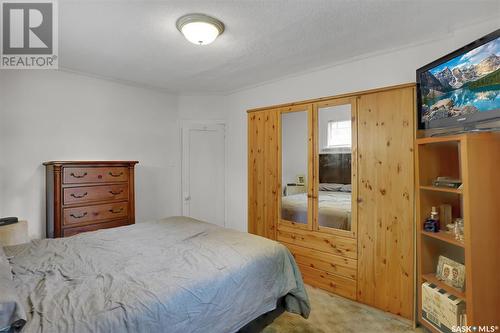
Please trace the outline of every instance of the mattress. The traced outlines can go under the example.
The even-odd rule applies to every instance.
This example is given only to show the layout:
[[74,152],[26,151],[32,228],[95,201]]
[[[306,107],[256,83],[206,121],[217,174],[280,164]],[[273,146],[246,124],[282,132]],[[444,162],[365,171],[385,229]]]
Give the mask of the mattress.
[[[319,191],[318,196],[318,222],[320,226],[328,227],[345,230],[351,230],[351,211],[352,201],[350,192],[330,191]],[[301,223],[307,223],[307,193],[301,193],[282,197],[281,208],[281,218],[285,220]]]
[[284,299],[286,310],[307,317],[310,310],[308,298],[297,266],[289,251],[281,244],[261,237],[223,228],[184,217],[173,217],[158,221],[87,233],[68,238],[39,240],[23,245],[4,248],[12,268],[17,291],[28,315],[23,332],[235,332],[259,316],[273,310],[280,299]]

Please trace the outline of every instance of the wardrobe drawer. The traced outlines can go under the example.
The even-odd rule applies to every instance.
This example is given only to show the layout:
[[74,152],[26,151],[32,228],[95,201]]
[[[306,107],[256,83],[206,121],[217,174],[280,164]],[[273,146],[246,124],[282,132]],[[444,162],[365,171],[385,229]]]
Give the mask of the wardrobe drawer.
[[351,299],[356,300],[357,286],[356,280],[351,279],[332,274],[327,272],[312,268],[299,264],[298,265],[305,283],[337,294]]
[[63,229],[63,237],[67,237],[75,235],[80,233],[99,230],[100,229],[104,229],[117,227],[129,225],[130,224],[128,220],[122,220],[118,221],[111,221],[113,222],[95,224],[76,227],[67,228]]
[[120,202],[118,203],[108,204],[70,208],[64,208],[64,216],[63,225],[76,225],[92,221],[98,221],[119,218],[128,217],[128,202]]
[[64,188],[64,205],[73,204],[84,203],[96,201],[123,200],[128,200],[128,184],[123,184],[121,185],[112,185],[92,186],[78,187]]
[[277,239],[278,241],[313,249],[337,255],[354,259],[357,259],[357,239],[306,230],[302,230],[290,228],[285,228],[280,225],[277,234]]
[[310,267],[355,280],[357,279],[357,260],[327,253],[313,249],[307,248],[286,243],[283,243],[290,251],[298,264]]
[[66,184],[95,183],[112,182],[124,182],[128,180],[129,172],[128,168],[124,167],[65,167],[63,170],[63,182]]

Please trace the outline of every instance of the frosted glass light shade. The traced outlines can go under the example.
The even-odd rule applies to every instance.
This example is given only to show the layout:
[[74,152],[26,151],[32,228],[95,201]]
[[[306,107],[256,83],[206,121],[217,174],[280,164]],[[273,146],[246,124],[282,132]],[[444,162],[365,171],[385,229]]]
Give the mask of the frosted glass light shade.
[[182,32],[187,40],[194,44],[203,45],[207,45],[211,43],[218,37],[219,33],[217,28],[211,24],[203,22],[194,22],[186,24],[182,28]]
[[211,43],[224,31],[224,27],[223,23],[214,18],[201,14],[190,14],[182,17],[177,21],[177,27],[187,40],[194,44],[201,45],[207,45]]

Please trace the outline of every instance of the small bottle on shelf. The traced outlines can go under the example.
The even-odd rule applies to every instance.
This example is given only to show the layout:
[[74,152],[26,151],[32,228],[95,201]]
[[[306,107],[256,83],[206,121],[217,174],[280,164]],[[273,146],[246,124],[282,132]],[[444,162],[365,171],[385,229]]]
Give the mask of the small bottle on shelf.
[[464,239],[463,235],[464,231],[464,223],[462,218],[457,218],[456,220],[455,218],[454,229],[455,239],[461,241],[465,240]]
[[440,229],[439,214],[437,211],[436,207],[433,206],[432,208],[430,217],[425,220],[424,225],[424,230],[430,232],[439,232]]

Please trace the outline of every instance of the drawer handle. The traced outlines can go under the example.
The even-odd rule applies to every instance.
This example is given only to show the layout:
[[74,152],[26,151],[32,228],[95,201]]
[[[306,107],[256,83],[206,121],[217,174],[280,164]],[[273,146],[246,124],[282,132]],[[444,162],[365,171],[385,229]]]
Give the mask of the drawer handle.
[[72,172],[70,175],[75,178],[85,178],[83,177],[87,176],[87,172],[86,172],[81,175],[76,175],[76,174]]
[[112,174],[114,173],[110,171],[109,174],[111,177],[119,177],[123,175],[125,173],[121,172],[118,174]]
[[84,213],[80,215],[76,215],[72,213],[71,215],[70,213],[70,216],[76,219],[79,219],[84,217],[88,215],[87,214],[89,213],[85,212]]
[[71,196],[74,198],[78,199],[83,198],[88,195],[88,192],[86,192],[80,195],[74,194],[76,193],[71,193]]
[[109,193],[113,195],[118,195],[124,192],[122,191],[124,190],[116,191],[110,190]]
[[123,212],[123,210],[125,209],[121,208],[118,210],[110,209],[109,212],[113,214],[117,214]]

